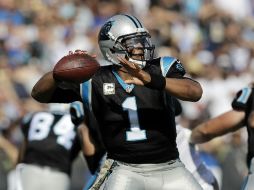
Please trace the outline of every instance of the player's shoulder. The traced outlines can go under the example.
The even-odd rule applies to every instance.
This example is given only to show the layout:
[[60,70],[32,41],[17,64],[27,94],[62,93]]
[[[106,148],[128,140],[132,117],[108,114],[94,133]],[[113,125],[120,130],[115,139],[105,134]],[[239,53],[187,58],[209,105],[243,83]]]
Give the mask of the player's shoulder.
[[239,90],[236,94],[232,102],[232,105],[233,109],[240,110],[246,110],[247,106],[248,108],[249,103],[252,99],[253,95],[253,92],[254,88],[252,87],[246,86],[248,87],[245,87]]
[[172,74],[178,73],[183,76],[185,74],[185,70],[183,65],[179,59],[175,57],[169,56],[163,56],[158,58],[157,62],[159,62],[159,65],[161,69],[163,76],[168,76]]
[[101,66],[94,75],[93,77],[94,79],[94,76],[97,76],[103,73],[107,73],[107,72],[111,71],[114,66],[115,65],[103,65],[105,66]]
[[21,122],[23,125],[29,123],[32,119],[35,114],[36,113],[38,112],[27,112],[29,113],[25,114],[21,121]]
[[112,76],[112,70],[114,66],[112,65],[107,65],[105,66],[101,66],[93,76],[92,79],[92,81],[97,81],[101,79],[109,77],[111,74]]
[[81,91],[82,93],[82,89],[88,90],[89,86],[91,86],[92,83],[97,83],[101,81],[105,78],[109,78],[108,77],[112,72],[112,65],[108,65],[104,66],[101,66],[93,76],[91,79],[84,82],[80,84]]

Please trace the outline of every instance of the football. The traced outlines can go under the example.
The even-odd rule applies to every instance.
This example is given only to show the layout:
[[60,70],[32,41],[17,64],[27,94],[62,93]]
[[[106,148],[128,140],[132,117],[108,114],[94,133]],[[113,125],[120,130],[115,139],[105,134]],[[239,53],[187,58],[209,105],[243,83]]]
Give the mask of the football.
[[81,54],[73,53],[75,54],[70,54],[66,56],[65,56],[58,61],[54,67],[53,72],[53,76],[56,80],[70,82],[78,83],[82,83],[90,79],[100,67],[100,65],[95,58],[87,54]]

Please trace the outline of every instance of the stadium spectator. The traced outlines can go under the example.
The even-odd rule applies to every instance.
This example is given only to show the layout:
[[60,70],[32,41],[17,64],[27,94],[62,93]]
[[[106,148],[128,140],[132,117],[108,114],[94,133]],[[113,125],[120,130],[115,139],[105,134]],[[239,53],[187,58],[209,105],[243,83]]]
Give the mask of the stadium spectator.
[[[51,70],[59,57],[59,52],[51,51],[57,43],[59,48],[67,53],[70,49],[63,43],[67,29],[72,28],[74,32],[72,39],[83,39],[87,41],[79,45],[91,48],[92,54],[98,54],[97,37],[100,23],[106,20],[109,15],[123,11],[134,15],[140,18],[151,32],[152,40],[156,47],[155,55],[160,56],[170,55],[179,58],[190,75],[200,82],[203,88],[203,95],[201,100],[194,104],[183,102],[185,120],[191,127],[194,121],[203,119],[205,114],[209,117],[214,117],[230,109],[230,103],[227,104],[223,102],[230,102],[237,90],[253,80],[254,67],[253,60],[254,23],[253,15],[254,5],[251,0],[245,0],[237,2],[212,0],[201,1],[197,0],[195,2],[187,0],[177,1],[153,0],[140,1],[128,0],[99,0],[87,1],[77,0],[73,1],[69,0],[62,1],[58,0],[51,1],[47,0],[5,0],[0,2],[0,57],[0,126],[7,130],[10,124],[16,119],[31,111],[37,111],[42,109],[41,105],[34,101],[30,96],[26,97],[23,93],[16,92],[19,88],[14,89],[16,80],[29,94],[36,80],[44,73]],[[232,146],[226,135],[208,143],[215,149],[212,153],[223,165],[223,158],[220,154],[225,154],[225,150]],[[16,139],[14,144],[20,146],[21,139],[15,131],[11,131]],[[192,37],[184,43],[180,37],[186,37],[183,28],[188,28],[187,36]],[[97,56],[101,63],[102,57]],[[172,4],[165,7],[165,3]],[[242,141],[244,147],[246,142]],[[237,7],[240,11],[235,11]],[[63,15],[63,10],[67,10]]]

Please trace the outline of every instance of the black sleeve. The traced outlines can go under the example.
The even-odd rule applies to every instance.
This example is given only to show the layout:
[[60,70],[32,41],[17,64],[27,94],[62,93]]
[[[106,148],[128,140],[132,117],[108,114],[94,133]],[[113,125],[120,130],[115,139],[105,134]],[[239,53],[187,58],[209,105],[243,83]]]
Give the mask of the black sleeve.
[[249,102],[250,102],[252,98],[250,97],[253,97],[253,89],[251,88],[245,87],[247,88],[244,88],[237,92],[235,97],[232,102],[232,104],[231,104],[233,109],[237,110],[246,111],[248,109],[248,105],[250,105]]
[[186,72],[181,62],[177,59],[176,60],[172,65],[166,75],[166,77],[171,78],[182,78],[185,74]]
[[79,125],[83,122],[84,122],[85,117],[83,103],[79,101],[74,101],[76,102],[72,102],[70,106],[70,110],[71,120],[73,124],[77,126]]
[[21,121],[21,125],[19,126],[21,126],[21,130],[23,134],[26,139],[28,138],[28,135],[30,124],[34,114],[33,113],[29,113],[27,114],[23,117]]
[[174,98],[173,97],[173,101],[175,109],[175,116],[177,116],[181,115],[182,111],[182,107],[181,104],[178,99]]
[[90,156],[84,156],[86,160],[87,164],[88,167],[90,172],[92,173],[90,174],[93,174],[99,169],[101,160],[102,158],[105,154],[106,153],[105,150],[101,149],[100,151],[96,151],[96,153],[94,155]]
[[82,101],[82,100],[79,94],[72,90],[68,90],[59,88],[57,88],[54,93],[50,101],[50,102],[61,103],[67,103],[77,101]]

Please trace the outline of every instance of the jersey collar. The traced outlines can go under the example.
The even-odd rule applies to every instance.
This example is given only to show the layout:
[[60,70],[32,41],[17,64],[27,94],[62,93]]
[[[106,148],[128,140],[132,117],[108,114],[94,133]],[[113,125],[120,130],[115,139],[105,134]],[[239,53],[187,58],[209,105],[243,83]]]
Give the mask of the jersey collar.
[[119,75],[116,70],[112,69],[112,73],[113,73],[120,84],[125,91],[129,93],[133,90],[134,86],[134,84],[128,84],[124,82],[124,81]]

